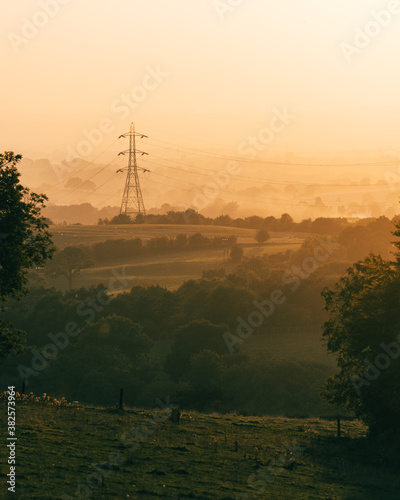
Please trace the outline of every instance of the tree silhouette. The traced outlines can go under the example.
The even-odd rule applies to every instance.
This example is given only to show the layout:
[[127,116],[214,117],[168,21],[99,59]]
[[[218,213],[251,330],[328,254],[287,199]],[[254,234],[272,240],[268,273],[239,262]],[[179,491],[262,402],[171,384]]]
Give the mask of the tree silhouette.
[[270,239],[270,235],[266,230],[262,229],[258,231],[257,231],[255,235],[255,237],[256,241],[260,244],[264,243]]
[[[28,280],[27,276],[28,270],[34,266],[42,266],[53,254],[54,248],[45,218],[41,216],[41,210],[45,205],[46,197],[29,191],[21,185],[19,179],[20,175],[16,166],[23,156],[10,152],[0,153],[0,311],[8,298],[20,298],[28,291],[27,284]],[[6,357],[12,352],[18,352],[23,348],[24,333],[11,325],[0,322],[0,358]]]
[[56,254],[47,269],[47,273],[53,276],[58,276],[60,275],[66,277],[68,281],[68,285],[71,290],[72,287],[72,279],[79,274],[82,269],[93,267],[94,263],[89,257],[87,252],[85,249],[78,247],[70,246],[62,250]]
[[[329,402],[346,408],[352,411],[368,425],[371,435],[375,435],[387,433],[400,435],[400,402],[398,396],[400,392],[400,343],[398,309],[400,298],[400,265],[385,261],[380,255],[370,254],[367,258],[354,264],[332,289],[325,288],[322,294],[329,314],[329,319],[324,325],[323,335],[327,343],[328,350],[336,355],[339,372],[327,381],[323,394]],[[396,235],[400,235],[399,226]]]

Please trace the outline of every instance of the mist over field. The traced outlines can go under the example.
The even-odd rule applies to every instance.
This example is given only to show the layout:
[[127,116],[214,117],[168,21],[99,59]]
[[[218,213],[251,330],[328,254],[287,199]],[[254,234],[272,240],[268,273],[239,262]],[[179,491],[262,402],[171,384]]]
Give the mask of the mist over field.
[[[361,152],[343,157],[320,155],[313,156],[288,153],[270,155],[264,158],[246,161],[238,157],[217,153],[192,153],[176,149],[176,152],[165,151],[163,160],[148,159],[140,162],[142,167],[151,170],[143,175],[142,186],[148,213],[166,213],[171,210],[195,209],[206,216],[213,217],[224,214],[234,217],[246,217],[254,214],[279,216],[288,211],[295,220],[300,221],[307,218],[328,217],[360,218],[386,216],[391,218],[398,213],[398,188],[400,178],[396,164],[397,157],[394,152],[370,154]],[[115,173],[124,165],[118,160],[109,164],[87,162],[83,159],[60,163],[42,159],[34,160],[26,157],[21,163],[20,171],[25,184],[37,191],[46,193],[49,199],[45,214],[55,222],[96,224],[99,218],[115,215],[119,213],[124,184],[123,172]],[[308,167],[319,162],[328,166]],[[321,176],[322,168],[328,171]],[[361,168],[353,165],[366,164]]]

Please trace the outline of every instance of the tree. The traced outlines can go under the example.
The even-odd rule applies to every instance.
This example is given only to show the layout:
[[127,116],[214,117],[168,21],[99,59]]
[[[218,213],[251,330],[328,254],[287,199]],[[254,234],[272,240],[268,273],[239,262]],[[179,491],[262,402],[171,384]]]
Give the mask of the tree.
[[55,276],[65,276],[68,281],[69,288],[72,289],[72,279],[79,274],[82,269],[86,269],[93,266],[94,262],[89,259],[88,252],[84,249],[80,247],[70,246],[62,250],[56,254],[47,269],[48,274]]
[[117,392],[121,386],[126,388],[126,396],[132,405],[137,389],[143,385],[148,376],[150,359],[149,351],[154,342],[144,333],[142,326],[126,318],[114,315],[101,318],[95,323],[89,323],[82,329],[77,340],[75,349],[68,350],[65,354],[64,371],[70,379],[73,385],[74,397],[95,403],[111,404],[115,400]]
[[175,238],[175,241],[176,247],[180,249],[186,246],[188,242],[188,238],[186,234],[177,234]]
[[289,231],[292,229],[293,225],[293,220],[291,216],[289,214],[285,213],[283,214],[282,214],[280,219],[279,222],[280,230],[283,231]]
[[188,379],[192,386],[196,392],[204,392],[208,395],[218,389],[220,385],[222,370],[221,356],[213,350],[203,350],[202,351],[193,355],[190,360],[191,362],[191,366],[188,373]]
[[223,378],[224,366],[221,356],[214,351],[210,350],[204,350],[191,357],[190,362],[191,366],[187,374],[187,378],[190,384],[191,389],[186,396],[186,401],[191,406],[203,411],[207,409],[215,408],[223,397],[223,393],[221,383]]
[[111,219],[110,224],[114,225],[123,224],[133,224],[133,220],[132,219],[128,214],[122,213],[115,216]]
[[[46,196],[34,193],[21,185],[19,179],[20,175],[16,166],[23,156],[9,152],[0,155],[0,311],[4,308],[4,304],[9,297],[19,299],[27,293],[28,271],[31,267],[42,266],[53,255],[54,248],[45,218],[41,216],[41,209],[45,207]],[[0,358],[6,357],[12,352],[17,353],[22,349],[24,340],[24,333],[11,325],[0,322]]]
[[135,218],[134,221],[135,224],[144,224],[145,222],[145,216],[143,214],[139,213],[138,213]]
[[83,182],[81,178],[73,177],[69,179],[68,180],[65,184],[65,189],[78,189],[80,186],[81,188],[82,182]]
[[188,243],[189,247],[194,248],[203,248],[209,246],[209,240],[207,237],[200,233],[196,233],[191,235],[188,237]]
[[[324,289],[325,308],[329,314],[329,319],[324,325],[323,335],[329,351],[336,354],[339,373],[329,379],[324,388],[323,394],[330,403],[342,406],[352,411],[368,425],[371,435],[387,433],[400,435],[400,401],[398,395],[400,391],[400,346],[398,307],[400,300],[400,267],[371,253],[367,258],[354,264],[332,289]],[[400,235],[400,227],[398,227],[395,235]]]
[[195,354],[199,353],[204,350],[214,351],[218,354],[222,354],[226,352],[226,345],[222,335],[230,329],[225,325],[216,325],[207,320],[203,319],[201,320],[195,320],[178,328],[175,334],[175,339],[170,352],[166,360],[165,371],[170,374],[172,380],[177,381],[182,377],[186,376],[191,366],[191,357]]
[[270,235],[267,230],[261,229],[256,232],[255,237],[256,241],[260,244],[264,243],[270,239]]

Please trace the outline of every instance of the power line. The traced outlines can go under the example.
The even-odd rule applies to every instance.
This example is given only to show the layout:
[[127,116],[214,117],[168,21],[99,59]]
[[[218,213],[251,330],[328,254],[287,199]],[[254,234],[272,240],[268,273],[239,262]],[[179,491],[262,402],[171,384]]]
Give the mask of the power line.
[[254,159],[247,159],[242,157],[238,157],[209,152],[204,153],[203,151],[191,148],[187,148],[183,146],[175,145],[166,141],[158,140],[154,139],[155,141],[181,148],[177,149],[159,146],[156,144],[149,144],[154,147],[174,151],[180,153],[185,153],[182,149],[190,150],[191,154],[214,159],[223,159],[223,160],[257,164],[264,164],[282,166],[294,166],[317,167],[342,167],[379,166],[398,165],[400,164],[400,160],[394,160],[387,162],[369,162],[347,163],[315,163],[281,162],[268,160]]
[[[106,165],[87,179],[86,178],[85,182],[90,180],[99,174],[103,171],[108,167],[111,166],[112,162],[116,159],[116,157],[112,159],[111,162]],[[62,195],[58,198],[58,201],[68,196],[72,193],[80,189],[81,185],[78,185],[78,186],[70,190],[66,193]]]
[[105,153],[119,140],[117,138],[112,144],[97,156],[91,161],[85,164],[84,166],[77,170],[73,172],[68,176],[62,180],[55,184],[49,188],[50,190],[64,183],[74,176],[75,176],[81,172],[85,169],[90,165],[93,164]]
[[107,180],[98,186],[94,190],[87,194],[86,193],[84,197],[79,198],[71,203],[75,204],[78,204],[84,200],[85,200],[99,189],[110,182],[114,177],[116,174],[116,172],[114,172]]
[[[208,196],[202,193],[194,193],[192,189],[185,188],[152,179],[148,179],[148,181],[152,182],[178,190],[190,192],[193,195],[199,194],[213,201],[217,200],[219,198],[235,201],[237,202],[239,197],[245,198],[247,202],[255,201],[269,206],[276,205],[294,207],[309,208],[315,206],[306,201],[302,203],[294,203],[290,201],[284,201],[271,198],[267,199],[263,197],[255,195],[248,195],[241,193],[234,193],[221,188],[215,196]],[[343,206],[341,202],[340,204],[326,205],[324,203],[322,208],[335,208]],[[153,174],[174,180],[176,179],[160,174]],[[186,181],[181,181],[195,186],[198,188],[197,184]],[[226,196],[223,192],[227,192],[234,195],[234,197]]]
[[[230,176],[229,181],[240,180],[276,185],[289,185],[322,188],[336,187],[341,188],[347,187],[356,188],[364,186],[371,188],[379,186],[365,183],[351,184],[336,183],[318,184],[311,182],[288,181],[275,179],[268,179],[237,174],[231,174],[223,170],[218,171],[211,169],[188,164],[175,160],[156,155],[152,156],[162,162],[169,162],[173,165],[160,165],[159,163],[149,162],[157,167],[176,170],[181,174],[185,172],[190,175],[202,176],[213,175],[217,176],[225,173]],[[140,169],[137,164],[137,154],[148,155],[136,148],[136,137],[147,138],[145,135],[136,133],[132,122],[130,132],[119,137],[130,137],[129,149],[119,154],[129,154],[128,166],[117,171],[127,171],[125,186],[121,204],[120,213],[132,214],[145,213],[142,193],[138,174],[138,170],[149,171],[145,169]],[[156,143],[166,144],[167,146],[151,144],[156,148],[218,160],[233,161],[239,164],[243,163],[272,165],[276,167],[287,166],[316,167],[377,167],[398,165],[399,161],[378,162],[340,163],[297,163],[250,159],[215,153],[177,145],[166,141],[154,139]],[[236,201],[238,197],[250,198],[269,205],[274,204],[296,207],[312,207],[307,200],[303,203],[284,202],[270,198],[231,191],[222,186],[215,186],[219,197]],[[150,178],[148,181],[194,194],[195,187],[199,191],[202,187],[199,183],[188,181],[184,179],[153,172],[153,174],[179,183],[194,186],[190,189],[157,181]],[[93,160],[74,172],[70,176],[75,176],[93,163],[117,142],[118,138],[104,151]],[[110,166],[114,159],[85,180],[90,180]],[[57,199],[60,200],[79,190],[81,186],[77,186]],[[115,173],[110,178],[89,194],[85,194],[84,199],[93,194],[112,179]],[[335,205],[323,205],[327,208],[342,207],[342,203]],[[53,189],[65,181],[65,179],[48,189]],[[225,196],[224,192],[233,195],[234,197]],[[210,199],[216,199],[216,196],[211,196]],[[107,200],[115,196],[111,195]]]
[[[351,184],[337,184],[333,183],[325,184],[318,184],[311,182],[287,181],[281,181],[262,178],[244,176],[237,174],[232,174],[230,179],[242,179],[250,181],[256,181],[270,184],[285,185],[313,186],[318,187],[349,187],[366,186],[373,187],[374,185],[369,184],[365,183]],[[219,174],[223,173],[223,171],[216,171],[211,169],[203,168],[205,167],[190,166],[186,164],[165,158],[160,157],[152,154],[152,157],[165,161],[169,161],[173,163],[185,166],[188,169],[196,169],[207,173],[198,172],[202,175]],[[157,166],[161,168],[171,168],[177,170],[181,172],[186,172],[192,174],[197,174],[197,172],[192,172],[168,165],[162,165],[152,162],[148,162],[151,164]]]

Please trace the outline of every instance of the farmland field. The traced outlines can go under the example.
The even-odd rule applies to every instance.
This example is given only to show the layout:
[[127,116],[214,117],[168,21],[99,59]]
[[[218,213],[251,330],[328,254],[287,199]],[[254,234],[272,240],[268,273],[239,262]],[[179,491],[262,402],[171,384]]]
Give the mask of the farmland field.
[[[172,237],[183,233],[188,235],[200,233],[208,237],[221,236],[221,237],[235,235],[238,239],[238,243],[254,243],[254,236],[257,230],[251,229],[221,226],[205,225],[193,225],[153,224],[137,224],[132,225],[54,225],[50,226],[50,231],[53,235],[53,239],[57,247],[61,249],[68,245],[86,244],[88,245],[109,239],[118,239],[122,238],[126,239],[139,237],[144,240],[163,236]],[[282,243],[298,243],[302,241],[307,233],[278,233],[270,232],[271,238]]]
[[[84,498],[124,499],[178,498],[241,500],[253,499],[368,500],[397,500],[400,477],[394,466],[387,466],[376,449],[364,439],[365,427],[356,420],[342,421],[342,438],[340,442],[336,439],[336,421],[320,419],[291,419],[279,417],[252,417],[184,412],[179,426],[168,420],[168,410],[160,410],[157,415],[153,410],[129,409],[123,412],[87,407],[57,409],[52,406],[17,406],[18,438],[17,498],[32,500]],[[1,479],[5,482],[5,456],[4,446],[1,458]],[[77,496],[78,487],[83,496]]]
[[[301,244],[305,235],[288,233],[271,233],[271,239],[266,245],[260,245],[254,242],[255,230],[214,226],[170,225],[159,225],[143,224],[145,225],[93,226],[50,226],[55,245],[60,249],[64,248],[69,245],[90,244],[111,239],[127,239],[139,237],[144,240],[162,236],[172,237],[182,233],[189,235],[199,232],[208,237],[235,235],[242,246],[246,256],[254,256],[281,252],[297,249]],[[154,255],[135,257],[131,259],[117,260],[111,259],[107,266],[94,267],[83,271],[73,282],[76,287],[96,285],[107,282],[113,275],[113,271],[120,272],[125,268],[124,272],[130,282],[127,290],[136,285],[158,285],[172,289],[179,287],[185,280],[201,277],[202,271],[221,267],[232,268],[230,264],[224,263],[224,249],[209,248],[209,249],[170,253],[161,255]],[[50,283],[62,289],[66,289],[66,281],[60,277]]]
[[[123,291],[128,291],[134,286],[144,286],[159,285],[172,290],[178,288],[184,281],[201,277],[203,271],[223,267],[228,272],[234,269],[234,265],[224,261],[224,250],[220,248],[174,252],[160,255],[138,256],[127,259],[112,259],[109,263],[84,270],[74,279],[74,287],[107,284],[115,272],[124,276],[129,283]],[[265,254],[272,254],[298,249],[307,234],[299,233],[271,233],[271,241],[261,246],[254,241],[255,230],[216,226],[156,225],[91,226],[51,226],[54,240],[59,249],[72,244],[91,244],[109,239],[140,237],[144,240],[158,236],[175,236],[180,233],[191,234],[199,232],[209,237],[216,236],[229,236],[233,234],[237,236],[246,256],[255,256]],[[263,328],[243,345],[244,351],[250,354],[265,349],[276,355],[309,361],[329,361],[326,350],[321,342],[320,325],[309,325],[298,331],[294,328],[284,330]],[[48,279],[49,283],[60,289],[67,289],[67,283],[64,277]]]

